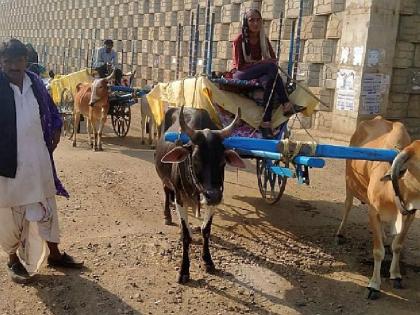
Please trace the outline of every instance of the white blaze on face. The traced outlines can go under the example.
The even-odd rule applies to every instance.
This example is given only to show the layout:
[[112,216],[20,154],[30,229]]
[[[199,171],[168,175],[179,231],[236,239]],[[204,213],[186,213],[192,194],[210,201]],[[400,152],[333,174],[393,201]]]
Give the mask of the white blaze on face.
[[90,104],[94,104],[101,99],[100,93],[101,94],[103,93],[102,89],[104,89],[104,79],[95,79],[92,83],[92,89],[90,101]]

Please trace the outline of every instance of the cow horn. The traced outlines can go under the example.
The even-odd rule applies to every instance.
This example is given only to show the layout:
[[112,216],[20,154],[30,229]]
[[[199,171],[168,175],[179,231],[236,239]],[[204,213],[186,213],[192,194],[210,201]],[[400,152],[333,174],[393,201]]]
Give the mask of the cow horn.
[[240,119],[241,117],[241,110],[238,106],[236,115],[235,117],[231,124],[224,128],[225,129],[220,130],[220,133],[224,139],[228,137],[233,133],[234,129],[235,126]]
[[187,134],[190,138],[191,140],[195,134],[195,131],[186,124],[184,116],[184,104],[181,108],[179,116],[179,122],[181,129],[182,132]]
[[108,81],[112,79],[113,77],[114,79],[115,73],[115,69],[114,69],[111,74],[107,77],[105,79]]
[[391,169],[391,177],[392,181],[395,181],[399,179],[400,175],[401,169],[405,162],[410,158],[409,154],[405,151],[403,150],[397,155],[392,164]]

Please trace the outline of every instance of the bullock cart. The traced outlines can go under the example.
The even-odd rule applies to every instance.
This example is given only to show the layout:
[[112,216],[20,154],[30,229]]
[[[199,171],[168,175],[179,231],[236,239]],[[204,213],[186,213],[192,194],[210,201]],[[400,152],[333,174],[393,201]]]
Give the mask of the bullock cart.
[[111,117],[111,120],[114,131],[118,137],[125,137],[129,130],[131,121],[131,106],[137,103],[137,99],[145,95],[150,91],[146,88],[143,89],[139,88],[135,88],[127,86],[111,86],[110,104],[110,108],[109,113]]
[[[158,125],[163,122],[167,105],[175,107],[186,104],[192,107],[205,109],[216,124],[221,127],[229,125],[233,119],[233,115],[239,107],[242,113],[240,122],[233,133],[233,139],[244,139],[250,141],[263,141],[280,141],[288,139],[290,135],[288,127],[289,118],[300,111],[302,116],[310,116],[320,101],[304,85],[294,86],[294,90],[289,94],[289,98],[295,105],[291,113],[285,114],[279,106],[273,112],[272,124],[275,130],[276,140],[260,140],[261,136],[258,130],[264,109],[259,103],[262,99],[260,86],[251,82],[225,79],[221,78],[209,78],[205,76],[198,77],[158,84],[147,96],[154,118]],[[264,200],[269,204],[273,204],[279,201],[286,187],[287,179],[293,176],[291,170],[294,160],[284,155],[280,155],[278,151],[273,152],[257,148],[249,149],[245,147],[236,147],[236,141],[234,146],[229,146],[237,151],[242,157],[256,159],[256,172],[259,190]],[[309,184],[309,178],[307,174],[307,167],[320,167],[321,163],[319,159],[299,159],[296,170],[299,181]],[[178,135],[167,135],[167,139],[173,140],[172,136],[178,139]]]
[[[58,75],[50,82],[49,86],[50,92],[54,102],[57,106],[63,118],[64,124],[64,135],[72,134],[74,129],[73,122],[73,115],[74,97],[76,93],[77,85],[81,83],[91,83],[94,79],[91,74],[89,69],[85,69],[66,75]],[[111,86],[109,99],[110,103],[110,108],[108,112],[110,116],[113,130],[118,137],[125,137],[130,129],[131,121],[131,106],[137,102],[136,95],[142,95],[148,91],[138,89],[134,89],[128,86]],[[132,82],[130,77],[129,84]]]
[[[232,136],[224,140],[225,147],[236,150],[242,157],[256,160],[256,173],[259,190],[263,199],[270,204],[275,204],[282,198],[288,178],[295,178],[299,183],[309,185],[310,181],[309,169],[314,168],[324,168],[326,159],[330,158],[345,159],[354,159],[392,162],[398,152],[394,150],[359,148],[295,141],[291,140],[288,126],[289,116],[284,116],[281,109],[276,110],[273,115],[273,124],[276,128],[276,139],[270,140],[261,138],[255,128],[260,122],[262,108],[257,106],[254,101],[235,92],[220,89],[220,79],[211,80],[204,76],[166,83],[159,84],[147,95],[154,117],[158,124],[162,123],[167,102],[171,106],[177,106],[190,103],[193,107],[206,109],[214,121],[225,127],[232,121],[226,112],[233,113],[240,107],[242,114],[240,123]],[[311,114],[320,101],[303,86],[298,86],[289,96],[292,102],[299,105],[294,108],[306,116]],[[175,141],[180,140],[184,143],[189,143],[188,135],[176,133],[166,133],[164,138],[168,141]],[[237,82],[227,82],[237,87]]]

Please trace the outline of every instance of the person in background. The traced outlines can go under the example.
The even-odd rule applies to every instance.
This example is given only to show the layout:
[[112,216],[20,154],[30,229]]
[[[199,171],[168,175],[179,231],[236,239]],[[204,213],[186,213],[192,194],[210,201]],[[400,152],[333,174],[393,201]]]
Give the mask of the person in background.
[[58,217],[55,194],[68,197],[68,194],[59,180],[54,166],[53,153],[59,142],[62,124],[60,115],[41,79],[35,74],[26,70],[28,59],[28,51],[24,44],[15,38],[0,45],[0,114],[0,245],[8,255],[7,270],[10,277],[14,282],[25,283],[30,277],[29,272],[36,272],[47,257],[48,264],[53,267],[81,268],[83,264],[58,249],[59,239]]
[[111,67],[115,71],[115,77],[116,85],[121,85],[122,74],[121,70],[117,68],[118,62],[117,54],[113,48],[113,42],[110,38],[104,41],[104,46],[98,49],[94,58],[93,67],[98,73],[101,78],[104,78],[110,74],[109,71]]
[[289,101],[281,78],[278,74],[277,61],[274,51],[264,31],[261,13],[255,9],[249,9],[245,14],[243,19],[242,32],[237,36],[233,42],[233,70],[231,71],[234,79],[245,80],[250,80],[257,79],[264,89],[263,101],[265,109],[260,128],[263,138],[273,138],[273,133],[271,125],[271,121],[273,108],[273,95],[270,97],[271,92],[276,93],[279,100],[283,107],[283,111],[287,112],[291,109],[292,105]]

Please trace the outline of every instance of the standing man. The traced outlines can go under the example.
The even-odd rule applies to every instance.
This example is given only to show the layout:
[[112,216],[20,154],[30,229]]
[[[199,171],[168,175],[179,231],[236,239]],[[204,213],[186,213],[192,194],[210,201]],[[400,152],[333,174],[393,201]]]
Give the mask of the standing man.
[[113,70],[115,70],[115,80],[117,85],[121,85],[122,74],[121,70],[117,68],[118,59],[117,54],[113,48],[113,42],[110,38],[104,41],[104,46],[97,50],[93,64],[94,69],[96,70],[101,78],[104,78],[109,75],[109,67],[112,67]]
[[36,272],[48,254],[48,264],[53,267],[81,268],[83,264],[58,249],[59,237],[57,210],[55,194],[68,197],[68,194],[57,177],[52,154],[59,142],[62,123],[61,118],[40,78],[27,70],[27,49],[23,43],[16,39],[11,39],[0,45],[0,126],[0,245],[9,256],[7,271],[14,282],[26,282],[30,277],[28,272]]

